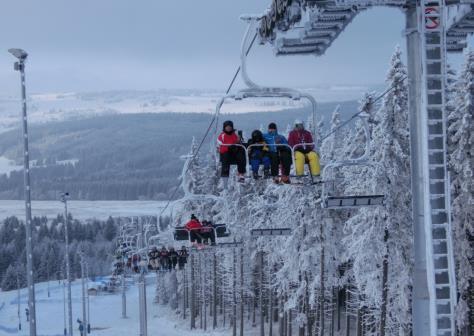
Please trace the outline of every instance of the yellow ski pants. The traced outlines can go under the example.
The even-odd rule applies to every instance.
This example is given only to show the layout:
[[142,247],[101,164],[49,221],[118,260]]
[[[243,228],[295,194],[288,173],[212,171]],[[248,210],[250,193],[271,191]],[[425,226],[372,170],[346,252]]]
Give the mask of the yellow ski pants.
[[306,154],[302,153],[303,152],[296,151],[295,154],[295,162],[296,176],[300,176],[304,174],[304,165],[307,161],[309,164],[311,175],[316,176],[320,175],[320,162],[318,154],[316,152],[312,151]]

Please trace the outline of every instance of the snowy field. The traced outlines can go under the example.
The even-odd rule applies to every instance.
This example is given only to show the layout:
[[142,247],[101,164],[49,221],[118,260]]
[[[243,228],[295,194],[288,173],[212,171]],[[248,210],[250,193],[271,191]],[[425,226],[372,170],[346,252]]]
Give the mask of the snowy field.
[[[157,216],[161,208],[165,206],[166,202],[160,201],[68,201],[68,207],[69,211],[75,218],[83,220],[92,219],[106,219],[110,216],[114,217],[127,216]],[[59,201],[32,201],[32,216],[45,216],[49,218],[53,218],[64,211],[64,205]],[[24,220],[25,212],[25,206],[24,201],[18,200],[0,200],[0,221],[10,216],[16,216]]]
[[[42,123],[113,114],[146,113],[161,113],[165,112],[188,113],[202,112],[207,113],[214,113],[216,103],[222,97],[222,92],[191,90],[161,90],[157,91],[119,91],[78,93],[74,92],[64,93],[53,93],[31,94],[28,98],[28,118],[31,123]],[[357,100],[366,92],[379,89],[379,86],[357,86],[345,85],[327,86],[323,85],[316,87],[300,89],[314,96],[318,102],[328,102]],[[260,99],[241,102],[227,101],[225,112],[239,113],[271,111],[277,111],[288,108],[302,106],[299,102],[271,99],[265,100]],[[0,96],[0,133],[17,127],[20,104],[17,96]]]
[[[127,293],[127,319],[121,319],[121,293],[95,296],[90,296],[90,313],[91,335],[104,336],[124,336],[139,335],[138,300],[138,289],[131,281]],[[229,329],[203,332],[198,330],[189,331],[188,320],[184,322],[181,318],[164,306],[153,303],[155,278],[152,274],[147,281],[147,305],[148,335],[172,336],[229,335]],[[52,281],[50,285],[50,298],[47,297],[47,283],[41,283],[36,285],[37,313],[37,326],[38,336],[63,336],[64,325],[63,300],[63,286],[57,281]],[[28,335],[28,326],[25,315],[25,309],[27,302],[27,292],[25,288],[21,292],[20,306],[22,330],[18,331],[18,306],[17,291],[0,292],[0,335]],[[79,335],[77,319],[82,319],[81,282],[76,280],[72,285],[74,335]]]

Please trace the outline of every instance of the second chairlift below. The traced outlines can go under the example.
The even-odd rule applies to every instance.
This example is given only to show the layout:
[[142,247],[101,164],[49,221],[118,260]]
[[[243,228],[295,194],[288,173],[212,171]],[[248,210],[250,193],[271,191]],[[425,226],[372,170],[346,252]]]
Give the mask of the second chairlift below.
[[288,139],[284,136],[278,133],[277,125],[273,122],[268,125],[268,132],[264,134],[258,130],[254,130],[251,137],[248,142],[244,142],[241,132],[236,133],[234,126],[232,121],[228,120],[223,123],[223,129],[217,140],[219,150],[221,165],[221,177],[225,179],[225,186],[229,175],[231,165],[236,165],[238,173],[238,182],[244,182],[247,169],[247,154],[254,179],[260,179],[259,170],[260,166],[263,166],[263,178],[272,178],[275,183],[290,184],[290,172],[294,154],[295,173],[295,177],[299,178],[304,176],[304,166],[306,162],[309,166],[311,179],[314,182],[318,180],[320,176],[320,163],[318,154],[315,152],[314,147],[313,137],[310,131],[306,130],[303,123],[299,120],[295,120],[294,124],[294,128],[290,133]]
[[175,227],[174,238],[177,241],[181,241],[188,240],[192,243],[209,245],[215,245],[216,241],[216,238],[228,237],[230,234],[227,229],[226,224],[214,224],[211,222],[206,220],[200,221],[193,213],[190,219],[184,227]]

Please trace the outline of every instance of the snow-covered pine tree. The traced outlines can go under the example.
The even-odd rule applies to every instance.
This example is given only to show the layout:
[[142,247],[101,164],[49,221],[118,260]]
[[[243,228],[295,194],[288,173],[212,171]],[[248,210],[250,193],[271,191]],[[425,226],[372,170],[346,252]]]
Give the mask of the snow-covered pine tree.
[[192,139],[190,151],[187,155],[183,156],[185,163],[180,178],[182,182],[181,185],[185,195],[194,194],[202,194],[201,186],[202,180],[200,163],[199,162],[199,155],[197,152],[198,145],[194,136]]
[[347,221],[346,227],[350,233],[346,240],[348,252],[352,261],[355,282],[366,307],[375,308],[376,316],[372,316],[383,330],[377,330],[376,335],[394,335],[409,330],[411,322],[410,309],[410,291],[412,271],[412,227],[409,158],[408,105],[408,94],[407,85],[402,79],[406,77],[406,69],[401,60],[401,50],[397,48],[391,59],[391,63],[386,82],[392,89],[384,98],[383,105],[375,114],[376,124],[373,131],[373,138],[370,150],[370,159],[377,164],[374,177],[370,173],[358,175],[360,185],[368,184],[372,189],[382,188],[386,196],[386,207],[373,209],[366,208],[362,209]]
[[333,112],[331,117],[330,130],[329,129],[330,135],[322,142],[321,151],[321,157],[324,162],[328,162],[341,159],[341,152],[344,138],[343,134],[344,130],[339,127],[341,122],[340,115],[340,105],[337,105]]
[[[473,284],[474,272],[471,261],[474,256],[473,248],[474,226],[474,181],[473,177],[474,167],[474,126],[473,122],[474,116],[474,52],[470,52],[466,55],[466,59],[462,69],[457,87],[458,88],[454,104],[448,103],[448,160],[451,182],[452,221],[454,253],[456,263],[457,285],[460,297],[457,307],[457,326],[461,331],[469,322],[468,290]],[[452,83],[447,87],[452,93],[456,91]]]

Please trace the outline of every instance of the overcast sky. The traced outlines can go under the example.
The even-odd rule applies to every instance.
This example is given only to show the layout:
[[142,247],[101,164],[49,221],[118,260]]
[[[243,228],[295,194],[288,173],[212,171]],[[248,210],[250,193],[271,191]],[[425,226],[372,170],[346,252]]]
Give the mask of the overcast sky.
[[[271,0],[188,0],[174,1],[152,0],[87,0],[75,1],[53,0],[0,0],[0,93],[10,94],[17,91],[17,76],[12,69],[13,58],[6,52],[9,47],[21,47],[29,52],[28,71],[29,92],[56,92],[124,89],[197,88],[224,90],[238,65],[240,42],[246,26],[238,19],[241,13],[261,13],[268,5]],[[397,43],[404,49],[405,44],[402,34],[404,19],[401,10],[384,8],[369,10],[359,15],[328,51],[324,56],[317,58],[313,56],[274,57],[270,46],[259,46],[253,50],[250,59],[250,71],[259,82],[272,85],[305,86],[328,84],[366,85],[383,83],[389,59]]]

